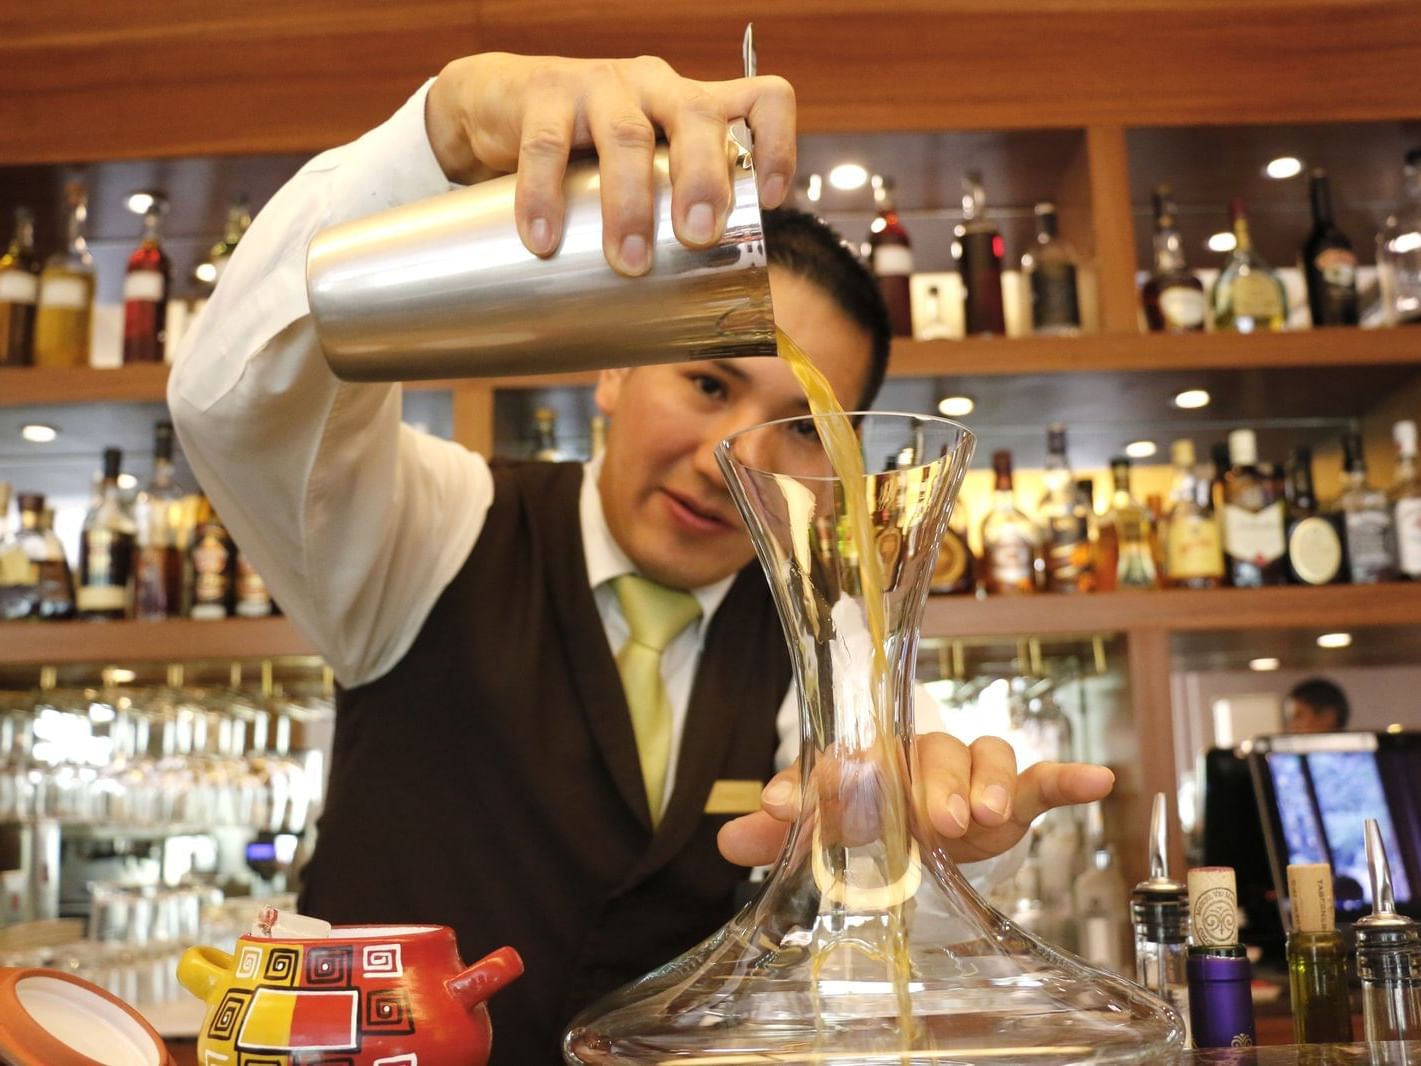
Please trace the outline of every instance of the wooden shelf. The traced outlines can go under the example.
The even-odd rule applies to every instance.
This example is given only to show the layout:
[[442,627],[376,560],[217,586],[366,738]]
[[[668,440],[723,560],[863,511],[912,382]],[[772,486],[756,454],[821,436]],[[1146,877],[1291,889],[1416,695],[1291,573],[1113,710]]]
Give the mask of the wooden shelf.
[[0,664],[115,664],[270,658],[316,654],[308,642],[284,616],[260,619],[234,619],[223,621],[198,621],[179,619],[160,622],[134,622],[0,623]]

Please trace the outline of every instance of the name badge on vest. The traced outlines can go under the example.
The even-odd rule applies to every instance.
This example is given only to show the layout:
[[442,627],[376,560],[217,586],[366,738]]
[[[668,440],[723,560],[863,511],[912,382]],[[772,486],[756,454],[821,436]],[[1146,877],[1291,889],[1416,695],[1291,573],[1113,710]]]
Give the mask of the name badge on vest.
[[765,784],[757,780],[744,780],[722,779],[714,782],[704,808],[704,814],[715,814],[740,815],[752,813],[761,809],[761,793]]

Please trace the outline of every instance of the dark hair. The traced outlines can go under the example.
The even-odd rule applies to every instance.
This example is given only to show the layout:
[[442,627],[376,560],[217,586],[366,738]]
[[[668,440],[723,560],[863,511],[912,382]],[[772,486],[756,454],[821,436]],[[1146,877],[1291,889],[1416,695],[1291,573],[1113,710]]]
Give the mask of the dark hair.
[[1322,678],[1313,678],[1301,682],[1294,686],[1288,694],[1288,698],[1305,704],[1319,712],[1330,710],[1334,712],[1338,730],[1346,728],[1350,715],[1350,709],[1348,701],[1341,688],[1333,682]]
[[884,381],[891,344],[892,331],[890,318],[876,279],[859,257],[834,229],[821,219],[797,209],[782,207],[764,212],[763,220],[768,260],[817,286],[870,336],[872,349],[863,389],[856,403],[857,409],[867,409]]

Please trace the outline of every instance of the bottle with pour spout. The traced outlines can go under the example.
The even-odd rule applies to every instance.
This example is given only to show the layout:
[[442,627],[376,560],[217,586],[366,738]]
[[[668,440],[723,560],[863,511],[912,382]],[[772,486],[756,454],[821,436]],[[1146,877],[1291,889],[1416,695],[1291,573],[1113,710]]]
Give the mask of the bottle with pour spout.
[[1373,913],[1358,920],[1355,925],[1357,968],[1362,988],[1364,1035],[1368,1042],[1414,1040],[1421,1036],[1421,928],[1412,919],[1397,913],[1389,864],[1377,820],[1365,819],[1365,842],[1373,904]]
[[1187,885],[1170,877],[1168,869],[1168,831],[1166,795],[1158,792],[1154,798],[1150,825],[1149,848],[1150,878],[1136,885],[1131,895],[1131,913],[1134,925],[1136,981],[1178,1010],[1188,1026],[1189,1013],[1188,950],[1189,928],[1189,897]]

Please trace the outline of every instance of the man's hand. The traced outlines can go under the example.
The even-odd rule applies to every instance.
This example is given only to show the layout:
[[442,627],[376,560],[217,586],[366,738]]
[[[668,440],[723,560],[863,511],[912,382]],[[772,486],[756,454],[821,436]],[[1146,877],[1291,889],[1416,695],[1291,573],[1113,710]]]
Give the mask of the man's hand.
[[443,69],[428,93],[425,118],[430,141],[443,170],[452,181],[468,183],[499,173],[517,173],[515,213],[522,242],[538,256],[552,253],[560,241],[564,208],[562,181],[571,151],[594,148],[600,159],[604,251],[610,265],[627,276],[648,270],[653,232],[652,155],[659,131],[669,139],[673,223],[678,240],[691,247],[711,246],[719,239],[730,205],[731,188],[725,149],[729,122],[746,118],[755,130],[755,159],[762,204],[774,208],[785,199],[795,167],[795,106],[793,90],[785,80],[774,76],[706,83],[682,78],[663,60],[651,57],[622,60],[579,60],[491,53],[456,60]]
[[[1001,738],[983,736],[969,747],[946,733],[920,735],[915,747],[915,780],[918,802],[926,807],[927,818],[955,862],[973,862],[1000,854],[1018,843],[1036,817],[1053,808],[1102,800],[1112,789],[1115,775],[1105,767],[1078,763],[1037,763],[1018,775],[1013,749]],[[733,820],[722,828],[717,841],[726,860],[745,866],[769,864],[780,855],[790,823],[797,816],[800,797],[798,764],[774,777],[762,793],[762,810]]]

